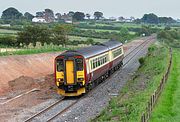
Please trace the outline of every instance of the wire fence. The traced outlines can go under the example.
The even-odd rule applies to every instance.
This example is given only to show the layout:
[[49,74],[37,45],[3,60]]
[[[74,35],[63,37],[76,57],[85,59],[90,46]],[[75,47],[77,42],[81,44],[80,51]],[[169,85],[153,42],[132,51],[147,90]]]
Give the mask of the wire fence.
[[160,81],[160,83],[158,87],[151,96],[149,101],[148,102],[147,107],[146,105],[146,110],[142,113],[141,118],[141,122],[148,122],[148,120],[149,120],[153,109],[161,93],[168,78],[170,71],[172,63],[172,51],[171,47],[169,51],[170,55],[170,59],[169,62],[168,67],[165,73]]

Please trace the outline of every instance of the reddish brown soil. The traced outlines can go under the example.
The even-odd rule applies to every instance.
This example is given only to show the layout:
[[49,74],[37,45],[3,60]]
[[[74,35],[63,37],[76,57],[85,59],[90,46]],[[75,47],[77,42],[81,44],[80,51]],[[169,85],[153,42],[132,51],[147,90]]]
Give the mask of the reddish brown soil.
[[19,89],[23,90],[35,87],[36,85],[37,87],[37,84],[34,80],[33,78],[25,76],[22,76],[14,80],[8,82],[10,90],[14,91],[15,90],[19,90]]
[[[22,78],[20,79],[22,82],[23,78],[21,76],[33,77],[34,78],[38,77],[45,76],[48,74],[52,74],[53,72],[53,66],[54,58],[61,53],[45,53],[43,54],[28,55],[18,56],[12,56],[0,57],[0,95],[5,92],[9,89],[9,85],[13,85],[13,83],[8,83],[8,82],[20,77]],[[27,79],[28,78],[24,79],[27,80]]]
[[[28,77],[24,77],[24,76],[17,79],[9,82],[11,85],[10,84],[11,91],[7,92],[7,97],[9,93],[10,94],[17,92],[17,90],[21,89],[21,92],[24,93],[31,89],[35,87],[35,88],[39,87],[37,88],[40,90],[32,92],[26,95],[20,97],[3,105],[0,105],[1,109],[0,110],[0,122],[3,121],[1,122],[9,121],[9,119],[14,118],[16,118],[19,113],[24,112],[24,109],[28,109],[43,102],[47,101],[47,99],[52,99],[55,94],[56,94],[55,90],[55,86],[53,80],[54,79],[52,75],[46,75],[48,76],[39,79],[35,79]],[[8,100],[7,98],[6,102]],[[25,85],[22,85],[23,84]]]

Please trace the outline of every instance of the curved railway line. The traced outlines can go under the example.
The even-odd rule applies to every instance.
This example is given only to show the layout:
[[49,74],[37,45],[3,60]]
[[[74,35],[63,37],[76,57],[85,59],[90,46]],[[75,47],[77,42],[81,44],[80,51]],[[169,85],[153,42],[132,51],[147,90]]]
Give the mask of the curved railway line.
[[[61,99],[49,106],[38,113],[32,116],[26,120],[25,121],[25,122],[38,121],[36,120],[40,121],[44,121],[48,122],[52,121],[59,116],[64,114],[66,112],[73,106],[86,97],[91,95],[92,92],[97,89],[106,85],[109,82],[106,82],[108,78],[109,80],[114,74],[110,76],[104,81],[104,82],[100,84],[96,87],[94,88],[88,93],[83,96],[80,96],[82,97],[76,99],[76,97],[74,100],[69,100],[64,97],[61,98]],[[155,36],[151,37],[147,39],[139,45],[133,49],[127,54],[125,55],[124,59],[124,63],[122,67],[121,68],[125,67],[143,48],[144,47],[151,42],[151,40],[155,39]],[[47,112],[52,110],[58,108],[61,104],[61,102],[63,106],[61,110],[59,109],[52,115],[52,112],[51,112],[50,111],[48,115]],[[70,101],[70,103],[64,107],[64,104],[62,103],[68,103]],[[54,112],[56,110],[52,111]],[[42,116],[42,118],[39,117]],[[47,116],[50,115],[49,117]],[[44,113],[44,117],[43,115]],[[133,56],[130,56],[131,55]],[[51,113],[51,116],[50,114]]]

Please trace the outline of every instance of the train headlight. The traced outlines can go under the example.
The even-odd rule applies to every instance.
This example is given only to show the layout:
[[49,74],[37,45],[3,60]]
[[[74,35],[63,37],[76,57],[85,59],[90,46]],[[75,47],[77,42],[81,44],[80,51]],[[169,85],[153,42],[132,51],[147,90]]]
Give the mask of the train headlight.
[[84,81],[84,78],[78,78],[78,82],[80,82]]
[[59,78],[58,81],[59,82],[63,82],[65,80],[63,78]]

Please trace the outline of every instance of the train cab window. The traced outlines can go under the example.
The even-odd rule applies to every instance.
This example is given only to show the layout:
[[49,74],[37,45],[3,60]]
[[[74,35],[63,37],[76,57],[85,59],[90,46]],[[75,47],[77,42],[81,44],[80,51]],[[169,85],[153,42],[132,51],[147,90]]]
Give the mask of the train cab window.
[[122,49],[120,48],[114,51],[113,52],[113,57],[115,58],[120,55],[122,54]]
[[64,64],[63,59],[57,59],[57,71],[60,72],[64,71]]
[[79,71],[83,71],[83,59],[76,59],[76,70]]

